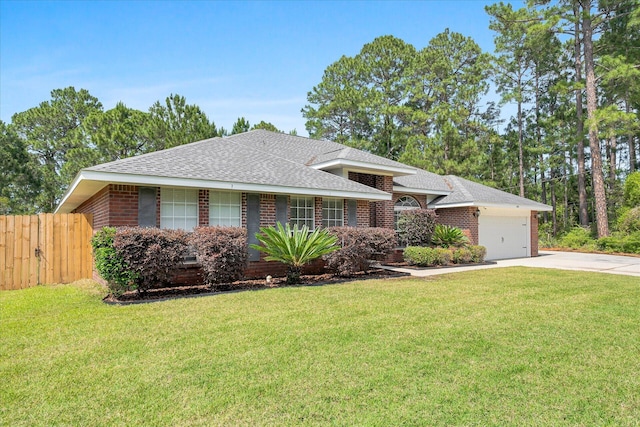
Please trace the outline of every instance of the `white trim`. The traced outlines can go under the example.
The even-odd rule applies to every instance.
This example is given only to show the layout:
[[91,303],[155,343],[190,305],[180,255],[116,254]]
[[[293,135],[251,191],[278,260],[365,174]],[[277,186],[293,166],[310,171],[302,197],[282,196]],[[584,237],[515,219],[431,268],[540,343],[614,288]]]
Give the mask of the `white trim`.
[[392,200],[392,194],[371,188],[372,192],[361,192],[342,190],[316,189],[262,184],[242,183],[222,181],[155,176],[84,170],[79,172],[56,209],[56,213],[60,211],[62,207],[82,181],[97,181],[109,184],[140,185],[163,187],[186,187],[193,188],[249,192],[279,194],[326,197],[331,197],[377,201]]
[[441,204],[434,204],[432,203],[428,205],[429,208],[436,209],[454,208],[461,207],[490,207],[497,208],[516,209],[520,209],[524,211],[552,211],[552,207],[547,207],[535,206],[524,204],[509,204],[473,202],[459,202],[461,203]]
[[452,193],[452,191],[438,190],[431,190],[416,188],[399,186],[395,185],[393,187],[393,192],[396,193],[417,194],[424,195],[448,195]]
[[417,172],[415,168],[408,167],[404,168],[395,166],[388,166],[365,162],[342,159],[336,159],[314,164],[309,166],[314,169],[320,170],[342,168],[347,168],[352,171],[361,171],[365,172],[376,171],[383,175],[401,176],[408,175],[415,175]]

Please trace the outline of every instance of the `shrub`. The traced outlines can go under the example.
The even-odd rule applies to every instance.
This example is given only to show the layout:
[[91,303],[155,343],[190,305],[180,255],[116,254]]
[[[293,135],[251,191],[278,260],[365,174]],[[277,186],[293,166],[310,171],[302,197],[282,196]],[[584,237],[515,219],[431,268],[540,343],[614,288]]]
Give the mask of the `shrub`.
[[618,221],[618,230],[625,233],[632,233],[640,230],[640,206],[634,208],[628,209],[624,209]]
[[470,249],[465,247],[460,248],[452,249],[452,259],[455,264],[466,264],[472,262],[473,255]]
[[437,265],[437,256],[435,248],[413,246],[405,247],[404,254],[404,258],[406,262],[410,265],[414,265],[426,267],[431,266]]
[[238,227],[197,227],[189,237],[188,242],[196,251],[196,258],[202,268],[206,285],[213,287],[218,284],[232,282],[241,279],[247,262],[247,237],[245,229]]
[[486,247],[478,245],[471,245],[467,247],[471,252],[472,256],[470,261],[476,263],[480,263],[484,262],[486,254]]
[[136,228],[122,228],[117,231],[114,240],[114,246],[118,254],[124,261],[128,267],[136,276],[136,284],[139,291],[143,292],[153,286],[168,282],[176,268],[183,262],[183,257],[187,249],[187,233],[181,230],[167,230],[155,228]]
[[633,207],[640,206],[640,171],[629,174],[626,179],[624,189],[624,200],[626,206]]
[[598,239],[597,243],[600,250],[614,252],[640,254],[640,231],[637,231],[630,234],[620,233],[622,232],[615,233],[610,236]]
[[453,246],[462,246],[468,244],[469,240],[464,234],[461,229],[452,226],[437,224],[432,236],[432,243],[443,248],[447,248]]
[[451,263],[452,259],[452,250],[448,248],[434,248],[436,253],[436,261],[437,265],[447,265]]
[[287,284],[299,283],[302,267],[311,261],[338,249],[336,236],[330,234],[327,229],[319,228],[310,233],[306,225],[299,229],[297,223],[292,230],[288,222],[284,228],[281,223],[277,223],[277,227],[264,227],[260,228],[261,233],[255,235],[262,245],[251,244],[252,248],[264,252],[268,255],[265,259],[269,261],[278,261],[287,265]]
[[323,256],[327,267],[342,276],[349,276],[361,271],[365,271],[370,267],[370,260],[381,259],[392,252],[397,244],[396,235],[394,231],[389,229],[380,228],[333,227],[328,229],[331,234],[336,236],[339,249]]
[[595,241],[591,235],[591,231],[587,228],[576,226],[566,234],[559,239],[559,243],[561,247],[565,247],[569,248],[576,249],[587,247],[595,247]]
[[414,210],[408,210],[401,212],[398,222],[398,235],[403,244],[411,246],[428,246],[431,241],[431,237],[436,226],[435,222],[437,217],[435,210],[431,209],[416,209]]
[[107,283],[110,293],[116,297],[120,296],[127,291],[135,289],[136,275],[128,269],[126,264],[123,259],[116,251],[113,242],[116,233],[116,229],[112,227],[104,227],[93,236],[91,241],[94,257],[96,269],[100,275]]
[[407,263],[411,265],[416,265],[426,267],[441,265],[447,265],[451,263],[452,255],[451,250],[444,248],[435,248],[411,246],[406,248],[404,252],[404,258]]

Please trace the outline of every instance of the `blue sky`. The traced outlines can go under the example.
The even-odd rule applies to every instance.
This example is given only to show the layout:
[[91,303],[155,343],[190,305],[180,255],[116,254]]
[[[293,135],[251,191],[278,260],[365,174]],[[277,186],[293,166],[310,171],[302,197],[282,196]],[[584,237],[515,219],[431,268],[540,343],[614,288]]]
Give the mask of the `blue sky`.
[[237,117],[244,116],[253,124],[263,120],[271,122],[284,132],[296,129],[300,135],[307,135],[300,110],[306,103],[306,93],[319,83],[326,67],[344,55],[353,56],[367,43],[379,36],[390,34],[400,38],[420,49],[445,28],[470,36],[485,50],[493,51],[492,35],[484,6],[495,1],[429,1],[389,2],[331,1],[233,2],[211,1],[64,1],[58,2],[1,0],[0,5],[0,119],[9,123],[12,115],[50,100],[50,90],[70,86],[87,89],[110,110],[119,100],[129,107],[146,111],[155,102],[175,93],[185,96],[188,103],[199,105],[216,125],[230,129]]

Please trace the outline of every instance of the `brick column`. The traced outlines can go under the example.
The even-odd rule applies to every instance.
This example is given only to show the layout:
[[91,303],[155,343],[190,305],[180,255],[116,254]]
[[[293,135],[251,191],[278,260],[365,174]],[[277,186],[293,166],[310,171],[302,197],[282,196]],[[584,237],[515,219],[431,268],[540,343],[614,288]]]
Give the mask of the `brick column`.
[[530,231],[531,253],[531,257],[536,257],[539,255],[538,228],[538,211],[531,211],[530,220]]

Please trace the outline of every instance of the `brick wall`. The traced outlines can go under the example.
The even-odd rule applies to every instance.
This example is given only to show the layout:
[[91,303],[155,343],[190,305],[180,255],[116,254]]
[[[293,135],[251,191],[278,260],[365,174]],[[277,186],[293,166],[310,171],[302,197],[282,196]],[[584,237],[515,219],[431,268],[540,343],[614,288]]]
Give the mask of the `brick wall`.
[[356,210],[357,220],[357,227],[370,227],[370,203],[365,200],[357,200]]
[[106,186],[101,190],[74,210],[75,213],[93,213],[93,227],[95,232],[101,229],[102,227],[110,225],[109,222],[109,186]]
[[[376,220],[375,225],[378,227],[394,229],[394,209],[393,211],[394,203],[392,199],[387,201],[379,201],[372,203],[375,205],[376,213],[375,212]],[[383,191],[391,194],[393,191],[393,176],[376,176],[376,188]]]
[[199,211],[199,226],[209,226],[209,190],[201,189],[200,188],[199,193],[198,203]]
[[536,258],[539,254],[538,229],[538,211],[531,211],[530,218],[530,228],[531,256]]
[[137,186],[127,185],[111,184],[109,191],[109,225],[117,227],[122,226],[138,226],[138,190]]
[[260,194],[260,226],[262,227],[275,225],[276,221],[276,196],[272,194]]
[[478,245],[478,219],[472,215],[476,212],[476,207],[460,207],[456,208],[439,209],[435,212],[438,214],[437,223],[457,227],[463,231],[474,245]]
[[322,227],[323,224],[322,199],[321,197],[315,197],[314,200],[314,223],[316,228]]

